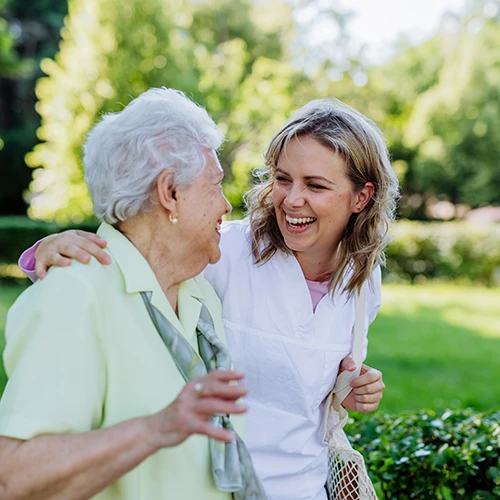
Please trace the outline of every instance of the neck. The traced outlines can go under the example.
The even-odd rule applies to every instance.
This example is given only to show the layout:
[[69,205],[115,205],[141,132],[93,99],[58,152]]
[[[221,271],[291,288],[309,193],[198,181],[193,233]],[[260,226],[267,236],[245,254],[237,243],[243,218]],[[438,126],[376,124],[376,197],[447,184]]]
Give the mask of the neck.
[[188,270],[193,268],[186,264],[185,256],[177,248],[174,238],[169,238],[169,233],[172,229],[167,221],[160,221],[151,213],[137,216],[119,224],[119,231],[130,240],[148,262],[171,306],[177,315],[177,304],[178,290],[181,283],[194,276]]
[[327,254],[323,253],[297,252],[293,252],[303,272],[305,279],[312,281],[326,281],[329,277],[336,269],[338,264],[337,257],[337,252]]

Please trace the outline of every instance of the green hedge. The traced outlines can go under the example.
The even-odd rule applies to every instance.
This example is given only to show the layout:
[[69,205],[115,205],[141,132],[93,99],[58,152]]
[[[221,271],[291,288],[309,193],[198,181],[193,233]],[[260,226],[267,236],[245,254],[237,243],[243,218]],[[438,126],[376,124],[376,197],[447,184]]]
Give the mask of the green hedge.
[[397,415],[363,415],[350,422],[346,430],[354,447],[363,453],[370,475],[381,500],[403,500],[415,499],[428,500],[489,500],[500,498],[500,411],[480,413],[469,410],[449,410],[438,412],[426,410],[416,413],[404,413]]
[[385,272],[388,279],[395,281],[417,282],[429,279],[450,280],[461,280],[479,283],[489,286],[500,285],[500,224],[474,224],[465,222],[433,223],[398,221],[393,227],[391,232],[393,239],[387,250],[387,266]]
[[[386,279],[392,281],[417,282],[429,279],[450,280],[462,280],[480,283],[489,286],[500,285],[500,224],[488,224],[480,225],[463,222],[443,223],[430,223],[399,221],[392,228],[393,241],[389,246],[387,252],[387,267],[385,271]],[[0,264],[14,264],[22,251],[44,236],[65,229],[59,226],[30,220],[26,217],[0,217]],[[70,227],[93,231],[97,228],[98,222],[94,220],[77,224]]]
[[93,220],[62,227],[54,223],[48,223],[39,221],[35,221],[23,216],[6,216],[0,218],[0,262],[7,264],[16,263],[23,250],[31,246],[38,240],[50,234],[71,228],[82,229],[90,231],[95,231],[99,224]]

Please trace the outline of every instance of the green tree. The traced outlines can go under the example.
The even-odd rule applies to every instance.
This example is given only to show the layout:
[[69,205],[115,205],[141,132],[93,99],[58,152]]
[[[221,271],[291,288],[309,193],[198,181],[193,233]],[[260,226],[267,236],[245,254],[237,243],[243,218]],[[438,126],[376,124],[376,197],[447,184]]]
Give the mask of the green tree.
[[456,36],[456,40],[439,74],[439,78],[435,85],[419,96],[404,132],[404,141],[409,147],[417,149],[414,162],[416,188],[430,195],[441,196],[455,203],[464,203],[474,207],[484,204],[500,204],[500,192],[498,188],[500,181],[500,63],[498,57],[498,48],[500,41],[500,24],[497,19],[486,20],[479,17],[471,17],[464,22]]
[[[181,0],[170,2],[155,0],[72,0],[69,4],[69,14],[62,32],[60,51],[55,58],[42,60],[42,69],[48,76],[40,80],[37,87],[38,109],[43,121],[37,135],[43,141],[27,157],[28,164],[36,168],[31,186],[32,198],[29,213],[33,217],[62,221],[79,220],[92,214],[92,207],[82,176],[80,153],[85,134],[98,119],[102,111],[117,111],[133,97],[153,86],[167,86],[180,89],[207,108],[229,139],[221,153],[221,159],[230,181],[242,184],[249,173],[233,176],[230,166],[259,134],[245,119],[252,120],[258,124],[276,123],[276,102],[268,106],[267,94],[276,96],[284,88],[290,95],[292,88],[282,80],[296,73],[286,62],[281,40],[291,26],[290,12],[284,3],[277,0],[266,7],[266,22],[260,22],[258,7],[246,0],[227,0],[194,4]],[[262,79],[266,82],[260,89],[261,97],[246,98]],[[278,118],[283,119],[291,106],[287,103]],[[232,198],[237,204],[242,197],[235,191]]]
[[4,180],[0,184],[0,214],[25,213],[27,207],[22,195],[30,182],[31,172],[25,165],[24,156],[37,143],[36,132],[40,120],[34,109],[35,100],[34,89],[36,78],[41,75],[37,62],[43,57],[51,56],[55,53],[66,8],[66,2],[59,0],[0,0],[0,175]]

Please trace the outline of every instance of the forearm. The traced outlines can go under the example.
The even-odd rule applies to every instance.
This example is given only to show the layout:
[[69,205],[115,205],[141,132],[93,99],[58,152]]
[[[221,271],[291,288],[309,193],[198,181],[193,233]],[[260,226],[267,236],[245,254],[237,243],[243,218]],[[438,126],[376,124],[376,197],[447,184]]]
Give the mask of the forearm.
[[42,436],[26,441],[7,440],[2,437],[0,459],[2,466],[0,473],[0,500],[81,500],[90,498],[138,465],[158,449],[151,436],[148,417],[144,417],[127,421],[106,429],[71,435],[58,435]]

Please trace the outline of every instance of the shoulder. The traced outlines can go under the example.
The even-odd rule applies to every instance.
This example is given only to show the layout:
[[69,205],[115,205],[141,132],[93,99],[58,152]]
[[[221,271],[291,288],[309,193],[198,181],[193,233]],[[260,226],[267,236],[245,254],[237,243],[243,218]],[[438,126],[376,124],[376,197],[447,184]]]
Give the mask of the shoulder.
[[239,250],[251,246],[251,238],[250,227],[248,219],[241,220],[224,222],[221,229],[221,248],[234,249]]
[[[52,267],[45,278],[34,283],[20,295],[8,312],[8,318],[9,332],[14,327],[23,325],[30,321],[38,321],[50,315],[61,317],[65,312],[72,311],[72,314],[88,314],[91,309],[96,313],[107,294],[104,290],[109,287],[109,282],[106,278],[106,269],[93,258],[90,264],[84,264],[74,261],[67,267]],[[78,321],[76,316],[73,321]]]
[[81,299],[85,297],[91,298],[96,295],[96,288],[93,284],[94,280],[91,274],[95,274],[92,263],[86,265],[73,260],[71,265],[67,267],[51,267],[47,275],[43,280],[39,280],[24,291],[15,303],[13,308],[24,306],[27,301],[32,307],[40,306],[47,301],[54,300],[60,300],[63,302],[70,300],[76,296]]

